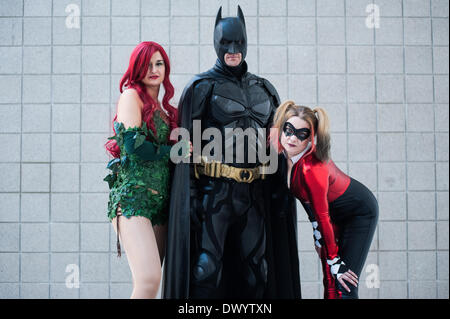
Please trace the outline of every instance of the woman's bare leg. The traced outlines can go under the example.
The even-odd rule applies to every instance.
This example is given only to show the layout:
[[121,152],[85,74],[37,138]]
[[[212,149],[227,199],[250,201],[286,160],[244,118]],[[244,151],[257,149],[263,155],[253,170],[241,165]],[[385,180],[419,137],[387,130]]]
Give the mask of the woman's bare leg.
[[155,225],[153,228],[159,252],[160,259],[160,263],[162,264],[165,256],[165,252],[167,239],[167,224],[163,224],[165,225]]
[[[158,291],[161,278],[161,266],[158,249],[151,221],[147,218],[140,216],[133,216],[129,218],[120,215],[119,222],[119,233],[122,245],[127,257],[133,279],[133,290],[131,298],[155,298]],[[117,234],[116,222],[117,217],[112,220],[112,224]]]

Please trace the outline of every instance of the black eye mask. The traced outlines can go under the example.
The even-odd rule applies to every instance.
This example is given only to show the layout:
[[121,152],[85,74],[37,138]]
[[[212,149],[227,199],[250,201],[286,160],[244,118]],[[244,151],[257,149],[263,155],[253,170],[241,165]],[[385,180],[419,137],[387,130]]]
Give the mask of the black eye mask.
[[285,133],[286,137],[290,137],[290,136],[294,135],[301,141],[303,141],[307,139],[311,134],[311,133],[310,129],[306,128],[304,128],[296,129],[291,123],[287,122],[286,121],[283,127],[283,132]]

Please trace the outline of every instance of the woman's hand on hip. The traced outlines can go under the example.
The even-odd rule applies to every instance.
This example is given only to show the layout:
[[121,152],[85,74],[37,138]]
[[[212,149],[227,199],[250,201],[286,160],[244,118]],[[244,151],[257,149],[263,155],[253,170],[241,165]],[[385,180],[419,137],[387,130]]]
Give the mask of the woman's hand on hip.
[[356,274],[352,271],[349,268],[346,272],[337,275],[337,279],[342,286],[349,292],[350,292],[350,288],[345,284],[344,280],[345,280],[352,284],[353,286],[358,287],[358,278]]
[[353,286],[358,287],[358,277],[353,271],[348,268],[347,267],[343,260],[338,256],[331,260],[327,260],[328,265],[330,266],[330,270],[332,274],[345,289],[349,292],[350,292],[350,288],[348,287],[344,281],[345,280],[353,285]]

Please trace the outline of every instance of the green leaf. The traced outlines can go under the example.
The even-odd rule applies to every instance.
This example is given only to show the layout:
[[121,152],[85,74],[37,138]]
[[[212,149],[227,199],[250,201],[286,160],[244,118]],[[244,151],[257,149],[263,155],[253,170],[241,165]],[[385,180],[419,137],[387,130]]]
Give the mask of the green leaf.
[[111,160],[110,160],[107,165],[107,168],[113,171],[114,171],[118,169],[118,166],[120,162],[120,158],[115,158]]
[[136,149],[142,145],[145,141],[145,136],[137,133],[134,138],[135,140],[134,148]]
[[141,127],[141,128],[145,135],[148,135],[148,130],[147,123],[144,121],[143,120]]
[[109,189],[112,189],[114,184],[117,179],[117,175],[115,174],[110,174],[106,176],[103,180],[107,182],[108,182]]
[[126,166],[128,157],[126,156],[122,156],[121,160],[121,164],[124,168]]
[[124,130],[124,126],[123,123],[120,122],[120,123],[116,121],[114,121],[113,126],[114,124],[114,129],[117,135],[118,134],[120,133],[120,131]]

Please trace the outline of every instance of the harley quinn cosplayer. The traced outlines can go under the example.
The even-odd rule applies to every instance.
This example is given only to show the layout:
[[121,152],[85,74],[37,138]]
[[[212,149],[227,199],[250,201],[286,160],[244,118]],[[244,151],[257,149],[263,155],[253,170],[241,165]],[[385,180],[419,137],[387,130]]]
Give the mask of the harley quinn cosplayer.
[[330,158],[330,136],[328,132],[329,123],[327,114],[323,109],[317,108],[313,110],[307,107],[295,105],[294,101],[287,101],[278,108],[274,118],[274,129],[271,133],[271,142],[277,150],[285,155],[287,163],[285,181],[292,194],[299,199],[313,224],[315,241],[319,255],[322,260],[324,275],[325,298],[333,298],[354,299],[358,298],[358,280],[368,254],[378,219],[378,206],[377,201],[371,191],[359,182],[343,173]]
[[[107,166],[112,172],[104,180],[108,182],[110,190],[108,208],[108,217],[117,232],[117,243],[118,255],[121,255],[119,235],[126,252],[133,279],[133,290],[131,298],[154,298],[157,293],[161,277],[161,263],[164,257],[168,211],[169,185],[170,176],[169,165],[170,144],[169,139],[170,130],[176,127],[177,117],[177,110],[169,104],[169,100],[174,96],[174,89],[169,79],[170,67],[168,56],[162,47],[154,42],[142,42],[132,52],[128,68],[120,82],[120,90],[121,94],[113,122],[114,136],[104,145],[114,158]],[[161,103],[158,99],[161,83],[164,87],[165,93]]]

